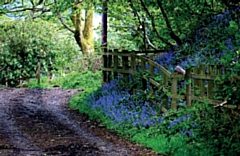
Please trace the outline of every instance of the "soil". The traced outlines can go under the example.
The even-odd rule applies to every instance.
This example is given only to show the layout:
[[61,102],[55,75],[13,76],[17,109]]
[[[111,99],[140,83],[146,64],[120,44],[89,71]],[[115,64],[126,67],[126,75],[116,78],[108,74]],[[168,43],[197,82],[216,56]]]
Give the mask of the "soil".
[[90,121],[86,115],[82,114],[75,110],[71,110],[68,106],[68,102],[73,95],[83,90],[79,89],[69,90],[64,90],[60,88],[44,89],[10,88],[0,89],[0,156],[43,156],[47,155],[52,156],[142,156],[155,156],[157,154],[150,150],[137,144],[131,143],[127,140],[116,135],[115,133],[108,130],[100,124],[94,121]]

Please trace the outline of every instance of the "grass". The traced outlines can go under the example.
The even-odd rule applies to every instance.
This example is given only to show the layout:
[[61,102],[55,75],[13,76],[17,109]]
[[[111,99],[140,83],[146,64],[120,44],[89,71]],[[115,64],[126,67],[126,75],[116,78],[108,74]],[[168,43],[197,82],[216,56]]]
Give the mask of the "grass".
[[[198,103],[191,108],[186,109],[182,108],[182,111],[175,112],[175,117],[164,116],[163,122],[155,125],[146,126],[140,124],[145,122],[140,122],[136,125],[132,124],[131,120],[126,120],[123,125],[122,122],[115,122],[117,119],[107,113],[113,113],[117,116],[118,107],[120,109],[119,105],[127,105],[125,104],[133,105],[131,109],[137,108],[134,110],[140,111],[133,117],[144,121],[147,118],[139,118],[143,112],[143,108],[140,103],[132,103],[131,98],[127,98],[123,96],[113,96],[116,92],[116,86],[119,84],[109,83],[108,86],[89,88],[84,92],[74,97],[70,102],[71,108],[76,109],[81,113],[87,114],[91,120],[97,121],[106,126],[110,130],[115,131],[118,135],[137,143],[150,148],[154,151],[162,155],[183,156],[201,156],[226,155],[227,151],[231,149],[231,153],[237,153],[237,148],[233,147],[230,149],[226,148],[224,143],[213,138],[224,138],[227,144],[237,146],[239,145],[238,141],[231,140],[231,138],[235,133],[233,132],[230,137],[223,132],[218,131],[217,124],[221,125],[223,123],[223,119],[217,120],[215,115],[225,115],[217,111],[212,107],[210,107],[206,104],[200,104]],[[134,98],[140,98],[135,101],[139,102],[144,97],[135,97],[138,95],[134,95]],[[102,100],[100,107],[95,107],[94,103],[98,103]],[[203,111],[208,116],[201,116]],[[193,130],[194,132],[190,134],[189,130]],[[176,123],[171,127],[170,128],[171,123]],[[200,124],[193,126],[196,122]],[[107,107],[102,106],[103,102]],[[126,92],[121,92],[126,96]],[[119,100],[113,98],[123,98]],[[185,116],[185,120],[178,120],[184,118]],[[230,122],[239,122],[234,120]],[[112,106],[116,104],[116,108]],[[191,116],[191,120],[187,116]],[[108,99],[106,101],[101,99]],[[126,111],[125,114],[130,113]],[[237,131],[238,125],[235,130]],[[123,99],[127,101],[123,102]],[[230,124],[224,123],[226,125]]]
[[[162,123],[156,125],[148,126],[134,125],[129,123],[121,124],[115,123],[112,118],[107,115],[106,112],[102,111],[101,108],[92,109],[91,105],[89,105],[89,100],[98,100],[105,96],[109,94],[110,90],[115,91],[115,84],[109,87],[105,87],[105,92],[103,92],[101,71],[94,72],[86,71],[81,73],[73,72],[68,74],[64,77],[59,78],[55,77],[50,84],[47,77],[43,77],[41,80],[41,84],[39,87],[36,80],[31,81],[30,86],[33,87],[50,88],[56,85],[61,87],[65,89],[72,88],[85,88],[85,91],[79,93],[78,95],[74,96],[70,102],[70,107],[73,109],[77,109],[80,113],[87,114],[91,120],[95,120],[104,125],[110,130],[114,131],[120,136],[129,139],[129,140],[150,148],[154,151],[158,153],[163,155],[182,156],[202,156],[200,155],[207,156],[215,155],[221,153],[215,146],[215,143],[211,142],[213,140],[207,138],[196,137],[190,137],[186,135],[182,135],[179,131],[185,127],[189,127],[189,123],[182,123],[174,126],[173,128],[169,129],[170,120],[173,121],[174,119],[172,118]],[[198,110],[196,108],[192,108],[182,114],[178,115],[179,116],[183,115],[187,113],[198,114]],[[131,98],[127,98],[121,97],[126,101],[120,100],[124,105],[131,103]],[[209,122],[209,120],[202,120],[202,123],[207,125],[212,126]],[[137,102],[140,102],[143,97],[144,96],[138,97],[134,95]],[[142,113],[139,105],[136,105],[139,113]],[[234,142],[234,145],[238,146],[238,142]],[[95,95],[90,99],[89,96],[93,94]],[[109,98],[107,102],[112,103]],[[231,144],[226,136],[226,140]],[[208,147],[209,142],[211,146]],[[203,111],[207,111],[204,108]],[[142,120],[146,120],[143,117]],[[225,153],[226,149],[222,153]],[[94,97],[95,99],[91,99]]]
[[[188,152],[191,152],[185,148],[180,148],[183,147],[187,144],[188,138],[184,136],[178,134],[169,138],[169,136],[162,134],[159,130],[159,126],[153,126],[148,128],[140,127],[135,127],[131,125],[126,125],[122,126],[118,125],[112,123],[112,120],[107,117],[101,110],[92,110],[91,107],[90,107],[86,105],[86,101],[88,97],[88,95],[90,95],[92,91],[90,91],[76,96],[70,101],[70,105],[71,107],[79,110],[79,112],[86,114],[90,117],[91,120],[95,120],[106,126],[109,129],[114,131],[118,133],[118,135],[129,139],[129,140],[150,148],[154,151],[161,154],[180,156],[189,155],[194,155]],[[188,148],[191,149],[191,147]]]
[[118,135],[129,139],[130,141],[138,143],[142,145],[150,148],[154,151],[158,153],[170,155],[173,155],[173,151],[175,156],[182,156],[185,152],[180,150],[174,151],[175,150],[174,149],[184,145],[187,141],[187,137],[184,137],[180,135],[176,135],[170,138],[164,134],[162,134],[159,130],[159,125],[146,128],[144,127],[136,127],[129,124],[124,125],[124,126],[116,124],[113,123],[111,118],[102,112],[101,109],[92,109],[87,103],[88,100],[89,102],[89,96],[93,93],[97,94],[101,89],[94,88],[90,88],[85,91],[85,92],[75,96],[70,102],[70,106],[74,109],[78,109],[80,113],[83,113],[88,115],[91,120],[94,120],[99,122],[104,125],[109,129],[114,131],[118,133]]
[[84,88],[88,89],[93,88],[97,88],[101,86],[101,71],[97,71],[93,72],[89,71],[85,70],[87,71],[77,72],[72,72],[61,77],[54,77],[52,81],[50,82],[48,77],[45,76],[41,77],[40,87],[38,84],[36,79],[32,80],[29,85],[29,88],[51,88],[55,86],[58,86],[63,88],[64,89]]
[[[58,85],[64,88],[86,88],[86,90],[73,98],[70,102],[71,108],[76,109],[80,112],[88,115],[91,120],[95,120],[106,126],[107,128],[116,132],[121,136],[129,139],[129,140],[150,148],[156,152],[164,155],[177,156],[202,156],[225,155],[235,156],[240,155],[240,141],[239,137],[240,131],[240,123],[239,116],[233,111],[229,113],[223,109],[219,110],[210,107],[205,103],[199,103],[191,108],[173,113],[176,117],[168,117],[164,116],[163,122],[153,124],[148,119],[155,115],[154,109],[150,114],[147,110],[152,108],[146,106],[146,102],[141,102],[148,98],[140,95],[134,95],[134,98],[125,91],[119,90],[116,87],[117,83],[110,83],[108,87],[105,86],[101,87],[101,74],[94,75],[93,73],[86,71],[81,73],[72,73],[61,79],[55,79],[50,86],[54,85]],[[239,44],[239,30],[236,30],[236,34],[233,36],[236,40],[229,39],[229,27],[227,26],[221,31],[222,28],[216,29],[218,23],[215,23],[215,26],[207,28],[214,31],[209,31],[209,42],[202,42],[206,37],[201,33],[196,35],[196,44],[191,45],[187,48],[183,47],[185,51],[193,52],[193,54],[186,55],[185,59],[181,60],[181,66],[184,67],[184,65],[196,66],[200,63],[214,63],[213,58],[206,59],[204,56],[212,56],[217,59],[215,50],[220,52],[225,51],[234,51],[238,50]],[[163,58],[158,58],[160,63],[165,63],[169,67],[172,62],[174,68],[176,63],[170,52]],[[232,58],[236,57],[234,52],[221,58],[220,56],[216,61],[226,64],[231,61]],[[219,32],[223,32],[222,36],[225,39],[218,40]],[[191,119],[179,120],[188,114]],[[128,84],[121,84],[121,88],[129,88]],[[43,78],[42,86],[49,86]],[[232,87],[229,87],[229,94],[233,93]],[[219,42],[223,45],[219,47]],[[202,47],[209,48],[203,50]],[[191,135],[189,130],[193,130]],[[237,62],[235,66],[239,67]],[[214,52],[212,55],[210,52]],[[194,52],[199,51],[199,53]]]

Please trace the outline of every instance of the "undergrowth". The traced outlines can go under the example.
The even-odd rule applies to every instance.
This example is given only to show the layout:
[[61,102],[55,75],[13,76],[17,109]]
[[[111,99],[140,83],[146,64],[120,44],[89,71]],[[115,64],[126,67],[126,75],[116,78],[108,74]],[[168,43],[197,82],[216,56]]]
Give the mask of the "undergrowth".
[[[222,156],[228,155],[233,156],[240,154],[240,113],[238,109],[227,109],[223,107],[213,107],[209,105],[208,100],[203,103],[195,102],[191,108],[187,108],[183,105],[176,111],[171,111],[167,114],[162,114],[158,107],[150,102],[149,90],[139,90],[135,91],[131,89],[140,86],[139,79],[129,83],[125,83],[120,79],[114,80],[107,84],[101,86],[101,73],[87,72],[71,73],[61,79],[55,78],[49,86],[48,79],[43,78],[40,87],[52,87],[56,85],[65,88],[86,88],[86,90],[75,96],[70,102],[70,106],[80,112],[88,115],[91,120],[95,120],[106,126],[107,128],[115,131],[120,135],[132,141],[148,147],[161,154],[173,156],[213,156],[217,155]],[[198,31],[195,37],[195,43],[191,44],[187,43],[177,49],[179,53],[186,50],[185,58],[173,55],[173,51],[159,57],[155,61],[172,71],[175,65],[179,64],[183,67],[189,68],[204,63],[208,65],[212,63],[218,63],[227,68],[231,68],[234,72],[229,73],[215,81],[223,85],[217,91],[216,95],[219,100],[225,99],[232,102],[232,104],[239,106],[239,78],[237,77],[240,68],[239,59],[239,45],[240,37],[238,16],[231,19],[231,12],[227,12],[222,15],[216,16],[217,22],[210,23],[208,27],[205,27]],[[218,27],[219,22],[222,22],[225,16],[226,18],[224,27]],[[203,35],[202,30],[209,32],[209,37],[205,39],[205,35]],[[38,87],[36,81],[32,81],[31,87]],[[161,100],[161,94],[159,98],[153,100]],[[222,54],[217,57],[217,53]],[[161,83],[161,78],[159,75],[159,80]],[[224,34],[217,33],[222,31]],[[238,8],[235,12],[239,12]]]
[[66,76],[55,77],[50,81],[51,80],[47,77],[41,77],[41,81],[40,86],[38,84],[36,79],[32,80],[29,85],[29,88],[45,88],[60,87],[64,89],[70,89],[85,88],[83,89],[95,88],[100,87],[102,82],[101,81],[101,71],[92,71],[84,70],[86,71],[78,72],[72,72],[68,74],[64,75]]
[[[171,111],[167,114],[162,114],[156,105],[152,104],[149,95],[149,89],[135,92],[131,89],[142,84],[135,81],[129,83],[125,83],[119,79],[106,84],[97,90],[92,89],[88,90],[84,93],[74,97],[70,103],[71,107],[77,109],[82,113],[88,114],[91,120],[96,120],[104,124],[107,128],[115,131],[121,136],[126,137],[130,140],[148,147],[161,154],[173,156],[213,156],[217,155],[222,156],[228,155],[231,156],[240,155],[240,111],[237,109],[229,109],[222,107],[213,107],[206,101],[202,103],[194,101],[192,108],[187,108],[183,105],[176,111]],[[164,55],[155,59],[156,62],[170,70],[174,69],[175,65],[180,65],[185,68],[190,68],[203,63],[207,65],[217,64],[223,66],[228,69],[232,69],[232,73],[223,73],[227,76],[220,77],[216,82],[222,85],[215,94],[217,99],[231,101],[231,104],[239,106],[239,77],[239,44],[240,38],[239,25],[239,7],[232,11],[228,11],[215,17],[213,22],[196,32],[193,43],[188,43],[176,48],[179,55],[182,51],[186,52],[183,57],[173,54],[172,50]],[[161,102],[161,98],[155,99]],[[203,31],[208,33],[207,38],[205,33]],[[158,80],[161,81],[160,75]]]
[[[127,91],[122,91],[118,90],[118,81],[115,80],[110,83],[105,85],[97,90],[87,90],[83,93],[75,97],[71,100],[70,105],[72,108],[77,109],[82,113],[87,114],[91,120],[95,120],[106,126],[107,128],[116,132],[121,136],[138,143],[144,146],[148,147],[161,154],[179,156],[206,155],[210,156],[217,155],[238,155],[240,152],[239,144],[240,142],[239,138],[240,128],[239,114],[237,117],[233,114],[240,113],[235,110],[230,111],[222,108],[216,108],[209,106],[207,101],[204,103],[195,103],[192,108],[184,108],[184,107],[177,111],[170,111],[170,113],[166,115],[160,114],[155,111],[154,106],[150,103],[146,106],[143,101],[143,95],[140,96],[127,94]],[[121,96],[116,94],[119,91],[121,92]],[[129,101],[124,104],[123,100]]]

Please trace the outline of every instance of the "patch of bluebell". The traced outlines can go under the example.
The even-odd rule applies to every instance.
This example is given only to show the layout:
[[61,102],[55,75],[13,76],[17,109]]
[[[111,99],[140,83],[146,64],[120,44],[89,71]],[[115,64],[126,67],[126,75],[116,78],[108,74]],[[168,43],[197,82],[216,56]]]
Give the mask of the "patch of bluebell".
[[[195,66],[199,66],[201,62],[201,64],[220,64],[222,58],[227,54],[225,53],[234,52],[234,47],[239,47],[240,43],[238,42],[233,42],[234,36],[225,35],[228,34],[228,27],[233,19],[239,23],[240,19],[234,19],[235,13],[239,13],[240,7],[238,7],[233,10],[229,10],[221,14],[213,16],[208,18],[209,24],[203,27],[196,31],[195,35],[191,44],[186,44],[179,46],[175,45],[176,49],[184,49],[185,52],[190,54],[186,58],[182,58],[179,51],[175,51],[171,50],[167,51],[167,53],[155,59],[156,62],[170,70],[174,69],[174,67],[178,65],[184,68],[189,68]],[[213,44],[214,43],[222,43],[222,41],[225,48],[220,50],[219,45]],[[185,40],[189,40],[187,37]],[[240,31],[237,32],[240,33]]]
[[92,110],[96,110],[97,109],[104,113],[114,124],[122,125],[126,124],[130,124],[134,126],[152,126],[158,124],[162,122],[162,119],[157,116],[156,107],[155,105],[151,104],[148,102],[140,99],[134,98],[126,91],[122,91],[118,89],[117,84],[119,82],[119,78],[114,80],[110,81],[110,83],[103,85],[101,92],[100,91],[101,96],[96,97],[94,94],[90,95],[89,100],[87,104],[89,106],[91,106]]
[[175,54],[173,50],[168,50],[170,51],[166,51],[168,52],[164,54],[159,57],[154,59],[155,62],[171,71],[174,69],[175,60],[177,59]]
[[[162,123],[165,118],[157,113],[157,106],[149,102],[139,98],[135,98],[127,91],[122,90],[118,87],[119,79],[111,80],[108,84],[103,85],[101,89],[98,93],[93,94],[89,96],[89,100],[87,104],[94,110],[99,110],[107,116],[115,124],[121,125],[130,124],[133,126],[153,126]],[[233,52],[235,47],[237,43],[233,42],[234,38],[227,36],[227,38],[219,37],[219,43],[224,43],[225,49],[220,49],[208,43],[217,42],[213,40],[218,38],[212,38],[206,34],[220,27],[223,32],[227,34],[227,29],[224,29],[229,23],[233,19],[232,15],[233,11],[227,11],[225,13],[211,17],[209,20],[212,21],[209,25],[202,28],[196,31],[194,38],[193,44],[186,44],[186,49],[189,47],[194,47],[192,54],[184,58],[180,57],[177,51],[171,50],[157,58],[153,60],[160,65],[164,67],[170,71],[173,71],[176,65],[179,65],[184,68],[188,68],[193,66],[197,66],[201,63],[202,64],[207,64],[210,62],[215,64],[220,63],[221,58],[225,56],[227,52]],[[172,128],[180,123],[185,121],[191,117],[187,115],[182,117],[174,119],[169,122],[169,128]],[[185,135],[192,135],[192,129],[186,129],[188,128],[180,130],[180,132]],[[181,88],[185,88],[187,83],[183,82],[184,83],[180,83]],[[174,48],[179,49],[182,47],[177,45]],[[169,105],[171,103],[171,99],[169,97],[168,101]],[[240,7],[234,10],[234,12],[238,11]],[[197,124],[192,124],[193,129]],[[180,103],[186,103],[183,99]],[[159,70],[153,69],[157,71]]]

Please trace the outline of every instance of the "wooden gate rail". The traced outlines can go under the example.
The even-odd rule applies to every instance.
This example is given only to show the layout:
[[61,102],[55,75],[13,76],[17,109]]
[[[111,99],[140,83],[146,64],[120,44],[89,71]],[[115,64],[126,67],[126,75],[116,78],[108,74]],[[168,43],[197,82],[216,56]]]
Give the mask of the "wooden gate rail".
[[[153,95],[155,95],[155,92],[159,89],[166,94],[161,100],[161,109],[166,111],[168,107],[168,99],[171,98],[171,109],[177,110],[178,101],[181,99],[186,101],[186,106],[191,107],[193,101],[198,100],[196,101],[204,102],[208,101],[209,104],[218,105],[222,103],[222,101],[214,100],[214,91],[218,86],[213,82],[217,77],[221,77],[224,70],[225,74],[228,71],[220,66],[208,66],[200,65],[199,67],[195,67],[191,69],[187,69],[185,75],[180,74],[176,72],[171,73],[166,69],[162,66],[153,61],[154,55],[159,55],[159,53],[141,52],[127,51],[119,52],[116,50],[103,53],[103,69],[102,67],[103,75],[103,83],[106,83],[115,78],[121,74],[123,75],[124,79],[129,80],[129,75],[136,74],[136,73],[140,74],[138,67],[140,66],[142,72],[148,73],[149,76],[143,75],[142,77],[143,89],[147,89],[147,84],[150,83],[150,90]],[[179,80],[185,83],[186,90],[184,94],[179,94]],[[156,74],[153,70],[157,69],[161,72],[158,72],[158,76],[161,76],[162,82],[158,82],[155,78]],[[148,56],[147,56],[143,54],[148,53]],[[169,87],[172,90],[168,90]],[[164,53],[161,52],[160,55]]]

